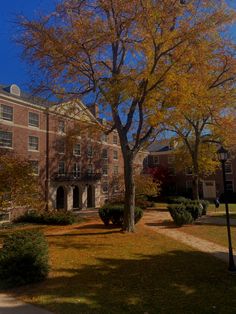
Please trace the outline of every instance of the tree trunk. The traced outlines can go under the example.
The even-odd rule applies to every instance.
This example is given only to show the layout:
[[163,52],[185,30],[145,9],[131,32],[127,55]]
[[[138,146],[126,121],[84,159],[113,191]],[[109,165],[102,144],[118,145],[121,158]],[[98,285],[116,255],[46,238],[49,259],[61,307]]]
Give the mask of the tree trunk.
[[134,226],[134,218],[135,198],[135,186],[133,168],[133,156],[130,154],[125,154],[124,157],[124,171],[125,191],[125,198],[124,217],[124,221],[123,230],[127,232],[134,232],[135,227]]
[[193,191],[192,195],[194,200],[199,200],[199,170],[198,159],[198,155],[196,154],[193,167]]
[[194,174],[193,177],[193,191],[192,195],[194,200],[199,200],[199,178],[198,174]]

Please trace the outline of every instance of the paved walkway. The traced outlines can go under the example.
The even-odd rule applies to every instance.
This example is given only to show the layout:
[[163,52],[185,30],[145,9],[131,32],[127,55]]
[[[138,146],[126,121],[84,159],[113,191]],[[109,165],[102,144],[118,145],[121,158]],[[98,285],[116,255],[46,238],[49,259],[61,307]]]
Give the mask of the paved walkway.
[[24,303],[8,295],[0,293],[0,314],[53,314],[50,312],[45,310],[34,306],[29,304]]
[[[187,245],[199,251],[212,254],[214,256],[228,263],[228,248],[211,242],[200,238],[195,236],[190,235],[181,231],[181,229],[177,228],[172,228],[174,227],[167,223],[170,222],[171,218],[168,212],[149,211],[145,213],[144,218],[143,218],[146,226],[159,233],[174,239]],[[236,259],[236,254],[235,257]]]

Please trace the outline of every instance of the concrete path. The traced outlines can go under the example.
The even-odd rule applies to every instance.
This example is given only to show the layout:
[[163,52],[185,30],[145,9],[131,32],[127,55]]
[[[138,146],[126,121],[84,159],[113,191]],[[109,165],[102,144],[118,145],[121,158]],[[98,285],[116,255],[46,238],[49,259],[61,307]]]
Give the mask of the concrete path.
[[[197,222],[201,223],[202,224],[222,225],[226,225],[226,218],[224,217],[207,216],[206,216],[202,216]],[[236,226],[236,219],[232,219],[231,217],[230,222],[230,223],[232,226]]]
[[24,303],[8,295],[0,293],[0,314],[53,314],[50,312],[45,310],[34,306],[29,304]]
[[[192,235],[182,232],[180,228],[176,228],[171,224],[171,218],[168,212],[148,211],[150,212],[146,212],[143,219],[146,226],[159,233],[169,237],[175,240],[183,243],[199,251],[211,254],[216,257],[228,263],[228,248],[211,242]],[[168,224],[169,221],[169,226]],[[235,257],[236,259],[236,254]]]

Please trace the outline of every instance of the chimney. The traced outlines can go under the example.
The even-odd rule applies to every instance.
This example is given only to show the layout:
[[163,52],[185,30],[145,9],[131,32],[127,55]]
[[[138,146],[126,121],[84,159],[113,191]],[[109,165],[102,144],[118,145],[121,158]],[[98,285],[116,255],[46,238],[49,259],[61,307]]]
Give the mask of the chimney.
[[90,112],[96,117],[94,118],[99,118],[99,108],[98,104],[94,103],[95,104],[90,104],[89,107]]

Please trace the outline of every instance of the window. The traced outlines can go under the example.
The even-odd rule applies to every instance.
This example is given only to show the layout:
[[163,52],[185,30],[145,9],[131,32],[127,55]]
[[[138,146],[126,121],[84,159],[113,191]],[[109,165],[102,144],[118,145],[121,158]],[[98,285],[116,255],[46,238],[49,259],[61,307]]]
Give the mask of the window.
[[93,148],[90,144],[87,148],[87,153],[88,157],[93,157]]
[[168,156],[168,164],[170,164],[174,163],[175,159],[175,157],[173,156]]
[[189,166],[185,168],[185,174],[188,175],[192,175],[193,173],[192,168],[193,167]]
[[32,174],[35,175],[39,175],[39,162],[36,160],[31,160],[29,161],[32,169]]
[[64,161],[60,161],[58,164],[58,173],[62,175],[65,174],[65,165]]
[[0,110],[1,119],[9,121],[13,121],[13,108],[10,106],[5,105],[1,104],[1,112]]
[[108,182],[104,182],[102,186],[102,189],[103,193],[108,193]]
[[233,192],[234,191],[233,186],[233,182],[231,181],[226,181],[226,188],[227,192]]
[[4,131],[0,131],[0,147],[11,148],[12,148],[12,132]]
[[91,164],[88,165],[88,170],[87,171],[88,175],[92,175],[93,173],[93,165]]
[[38,151],[39,149],[39,141],[38,137],[33,136],[29,136],[29,150]]
[[108,165],[103,165],[102,170],[102,174],[105,176],[109,175],[108,174]]
[[117,135],[113,135],[113,144],[116,144],[117,146],[118,142],[118,136]]
[[225,172],[228,174],[232,173],[232,163],[230,162],[226,162],[225,165]]
[[81,147],[79,143],[75,143],[77,144],[74,144],[73,153],[75,156],[80,156],[81,154]]
[[101,139],[102,142],[108,142],[108,135],[106,134],[102,134]]
[[38,127],[39,127],[39,114],[31,112],[29,112],[29,126]]
[[191,180],[187,180],[186,183],[186,189],[187,191],[192,190],[192,181]]
[[108,150],[107,149],[103,149],[102,152],[102,157],[103,159],[107,159],[108,157]]
[[119,185],[120,184],[116,183],[114,185],[114,192],[119,192]]
[[113,173],[116,177],[119,173],[119,167],[118,166],[114,166],[113,171]]
[[65,133],[65,122],[62,120],[61,119],[58,123],[58,132],[63,133]]
[[118,152],[119,151],[115,150],[113,152],[113,158],[114,160],[118,160]]
[[59,154],[64,154],[65,152],[65,141],[63,139],[59,139],[61,140],[58,140],[57,145],[57,149]]
[[159,163],[159,156],[153,156],[153,165],[158,165]]
[[74,163],[73,168],[73,176],[76,177],[80,177],[81,171],[81,167],[79,163]]
[[170,176],[174,176],[176,173],[175,172],[175,168],[173,167],[169,167],[168,170],[168,172]]

